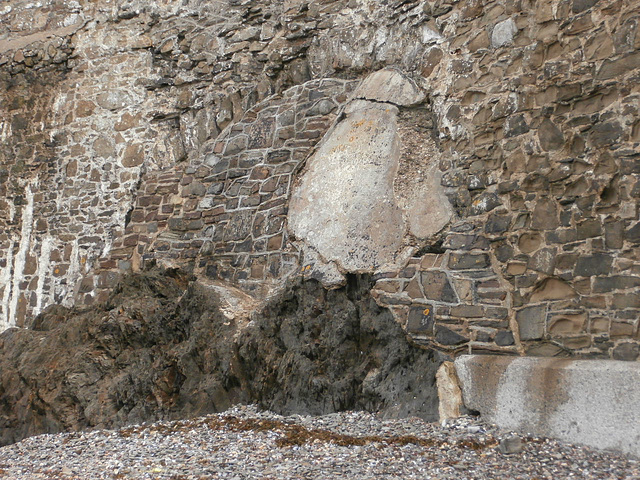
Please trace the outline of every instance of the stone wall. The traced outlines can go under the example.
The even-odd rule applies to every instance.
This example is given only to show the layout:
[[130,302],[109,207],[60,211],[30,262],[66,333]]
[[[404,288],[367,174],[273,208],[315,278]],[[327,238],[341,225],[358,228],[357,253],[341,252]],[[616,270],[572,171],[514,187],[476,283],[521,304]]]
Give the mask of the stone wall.
[[3,86],[0,119],[0,321],[4,326],[19,325],[51,303],[88,304],[103,299],[120,274],[154,261],[189,269],[204,281],[240,288],[259,299],[278,289],[285,277],[299,273],[321,279],[329,289],[345,282],[348,273],[374,272],[378,279],[373,294],[417,342],[456,354],[463,351],[551,356],[566,355],[636,360],[639,354],[640,280],[640,181],[639,2],[616,0],[391,1],[387,3],[291,0],[274,4],[236,0],[218,3],[121,1],[103,5],[85,1],[63,7],[53,2],[35,4],[14,0],[0,12],[8,33],[0,34],[0,80]]
[[534,355],[585,355],[632,360],[638,358],[639,279],[638,195],[639,151],[638,88],[640,35],[636,35],[639,7],[638,2],[461,2],[436,18],[448,39],[433,50],[439,65],[425,69],[438,118],[440,147],[447,157],[441,163],[444,185],[460,219],[444,234],[440,254],[413,258],[406,269],[388,275],[377,284],[382,299],[393,306],[414,335],[424,342],[454,349],[513,351]]

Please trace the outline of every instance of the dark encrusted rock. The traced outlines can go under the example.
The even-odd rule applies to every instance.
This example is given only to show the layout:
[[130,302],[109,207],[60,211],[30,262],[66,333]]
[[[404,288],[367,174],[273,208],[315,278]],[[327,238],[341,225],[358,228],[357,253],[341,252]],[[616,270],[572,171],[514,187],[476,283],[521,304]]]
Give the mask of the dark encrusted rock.
[[389,416],[416,415],[432,421],[437,418],[436,370],[440,362],[440,355],[410,344],[389,311],[378,306],[368,294],[371,284],[369,277],[351,276],[346,287],[328,292],[316,281],[292,281],[284,292],[250,318],[232,320],[221,314],[219,296],[179,271],[152,271],[127,277],[118,285],[105,306],[82,310],[53,307],[35,319],[31,329],[10,329],[0,336],[0,444],[9,444],[31,435],[97,427],[113,428],[128,424],[161,419],[183,418],[224,410],[236,403],[255,403],[281,413],[321,414],[350,409],[368,409]]

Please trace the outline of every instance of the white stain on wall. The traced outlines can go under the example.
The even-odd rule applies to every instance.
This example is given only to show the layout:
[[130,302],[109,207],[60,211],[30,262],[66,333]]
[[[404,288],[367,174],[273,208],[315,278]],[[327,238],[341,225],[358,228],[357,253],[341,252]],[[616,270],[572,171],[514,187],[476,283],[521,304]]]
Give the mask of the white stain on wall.
[[20,293],[20,284],[23,280],[27,254],[29,250],[33,225],[33,212],[34,200],[31,185],[26,188],[25,194],[27,202],[23,209],[22,216],[22,226],[18,251],[14,260],[12,284],[11,289],[11,296],[9,302],[8,316],[7,320],[10,326],[16,325],[16,318]]
[[4,331],[11,326],[9,322],[9,303],[11,292],[12,280],[13,256],[13,251],[15,244],[12,240],[9,243],[9,247],[6,252],[7,255],[5,268],[0,270],[0,293],[2,291],[0,319],[0,331]]
[[33,315],[37,315],[41,312],[43,307],[44,289],[45,281],[49,273],[51,252],[54,246],[54,239],[48,235],[44,237],[41,246],[40,255],[38,259],[38,268],[37,272],[38,278],[36,289],[36,306],[33,311]]

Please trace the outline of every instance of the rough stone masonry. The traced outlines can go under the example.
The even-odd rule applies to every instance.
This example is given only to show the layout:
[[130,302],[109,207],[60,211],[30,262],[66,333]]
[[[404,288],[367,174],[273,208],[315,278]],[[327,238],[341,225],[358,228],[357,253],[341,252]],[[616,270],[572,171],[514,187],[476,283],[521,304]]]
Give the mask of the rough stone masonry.
[[89,305],[105,300],[120,275],[154,263],[186,269],[208,284],[258,304],[281,289],[287,277],[300,274],[318,279],[328,288],[339,287],[349,273],[372,273],[377,281],[371,293],[417,343],[452,353],[473,352],[637,360],[639,356],[640,276],[640,59],[640,2],[634,0],[306,1],[261,2],[242,0],[173,2],[132,0],[58,2],[11,0],[0,8],[0,327],[23,326],[50,304]]

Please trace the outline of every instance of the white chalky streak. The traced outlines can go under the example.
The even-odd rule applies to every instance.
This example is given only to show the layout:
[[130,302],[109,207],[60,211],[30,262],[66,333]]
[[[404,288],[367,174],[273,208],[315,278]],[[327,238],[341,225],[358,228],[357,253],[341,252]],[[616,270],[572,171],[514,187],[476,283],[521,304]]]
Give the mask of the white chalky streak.
[[53,248],[53,238],[47,235],[42,242],[40,254],[38,261],[38,271],[37,269],[38,280],[36,290],[37,303],[32,315],[38,315],[42,311],[44,292],[43,294],[45,281],[49,273],[50,261],[50,255]]
[[20,292],[20,284],[24,278],[24,271],[27,253],[29,249],[32,229],[33,225],[33,205],[34,201],[31,186],[27,186],[26,193],[27,203],[23,209],[22,220],[22,225],[19,249],[14,262],[12,285],[8,316],[7,321],[10,327],[16,325],[16,317]]
[[73,242],[69,268],[66,276],[69,283],[69,289],[65,293],[65,297],[62,303],[64,306],[71,307],[74,302],[74,288],[80,277],[79,249],[77,240]]
[[5,330],[10,327],[8,309],[9,311],[9,303],[11,291],[11,274],[13,259],[13,250],[15,243],[11,241],[7,250],[6,267],[0,271],[0,286],[4,288],[2,299],[2,312],[0,312],[0,332]]

